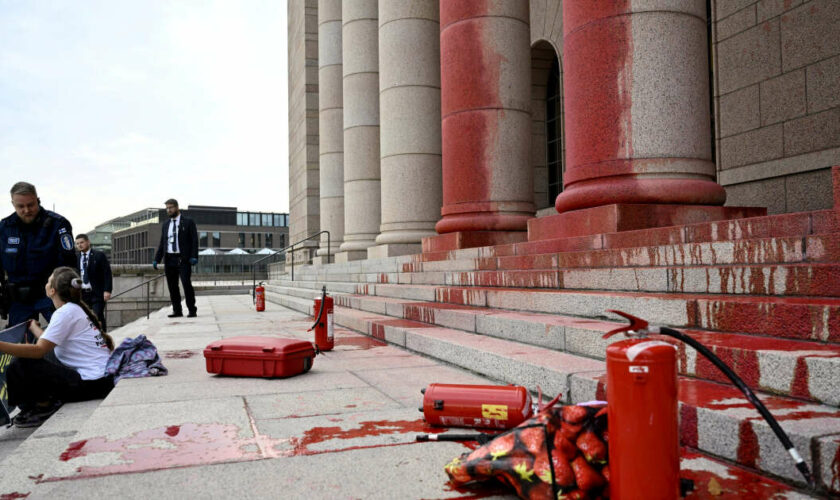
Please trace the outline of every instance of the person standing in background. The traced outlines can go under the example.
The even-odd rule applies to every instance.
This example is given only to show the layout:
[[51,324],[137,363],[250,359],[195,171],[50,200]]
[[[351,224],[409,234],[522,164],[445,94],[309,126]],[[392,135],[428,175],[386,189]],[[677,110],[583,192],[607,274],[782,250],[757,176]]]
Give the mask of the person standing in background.
[[168,317],[182,317],[183,313],[178,282],[179,277],[184,289],[184,293],[189,317],[197,317],[197,311],[194,291],[191,281],[191,266],[198,263],[198,234],[194,221],[181,215],[177,200],[170,199],[165,202],[167,213],[170,219],[162,225],[160,243],[152,264],[155,270],[161,261],[164,263],[166,276],[173,312]]
[[107,301],[110,300],[112,289],[112,273],[110,264],[106,255],[102,252],[91,247],[89,237],[85,234],[78,234],[75,239],[76,247],[79,251],[78,264],[82,282],[82,289],[81,298],[92,310],[98,318],[102,328],[102,332],[107,332],[106,317],[105,309]]

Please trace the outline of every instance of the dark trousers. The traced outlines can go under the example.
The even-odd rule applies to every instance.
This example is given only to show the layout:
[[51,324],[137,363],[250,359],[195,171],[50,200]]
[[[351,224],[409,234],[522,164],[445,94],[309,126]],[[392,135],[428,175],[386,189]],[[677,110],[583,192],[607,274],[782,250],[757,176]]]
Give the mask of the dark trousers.
[[164,262],[166,279],[173,309],[173,313],[182,315],[181,296],[178,284],[179,277],[184,290],[187,308],[190,313],[196,313],[195,296],[193,287],[191,283],[191,266],[188,260],[178,255],[170,254],[166,254]]
[[102,332],[107,332],[106,316],[105,313],[106,304],[103,297],[95,297],[93,293],[91,292],[84,291],[82,295],[82,299],[91,309],[97,317],[102,327]]
[[18,406],[24,409],[30,408],[37,403],[53,400],[59,400],[63,402],[73,402],[104,398],[114,386],[113,376],[109,375],[95,380],[82,380],[78,372],[60,364],[40,359],[17,358],[8,366],[6,374],[8,393],[8,401],[10,407]]
[[55,309],[51,299],[45,297],[41,297],[30,303],[18,302],[12,302],[9,313],[8,324],[12,326],[30,319],[38,319],[38,315],[42,314],[48,323]]

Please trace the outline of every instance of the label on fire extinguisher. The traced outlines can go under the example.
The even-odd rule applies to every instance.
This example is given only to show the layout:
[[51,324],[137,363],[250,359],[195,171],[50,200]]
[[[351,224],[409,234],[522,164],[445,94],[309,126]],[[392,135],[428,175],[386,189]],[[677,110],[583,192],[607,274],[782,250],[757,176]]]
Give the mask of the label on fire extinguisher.
[[327,338],[329,339],[333,339],[334,337],[334,316],[332,313],[327,315]]
[[632,365],[630,366],[629,367],[629,372],[632,373],[647,373],[649,372],[649,368],[648,366],[640,365]]
[[502,405],[482,404],[482,417],[490,419],[504,420],[508,419],[508,405]]

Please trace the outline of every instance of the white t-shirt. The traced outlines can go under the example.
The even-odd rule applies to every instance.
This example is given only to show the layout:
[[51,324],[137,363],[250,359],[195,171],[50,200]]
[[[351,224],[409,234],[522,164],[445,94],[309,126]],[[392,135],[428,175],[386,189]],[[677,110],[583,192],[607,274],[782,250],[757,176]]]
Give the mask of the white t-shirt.
[[105,376],[105,367],[110,356],[110,352],[105,341],[100,332],[93,324],[79,305],[72,303],[66,303],[54,312],[48,326],[41,337],[57,345],[54,350],[57,359],[64,365],[77,371],[83,380],[93,380]]

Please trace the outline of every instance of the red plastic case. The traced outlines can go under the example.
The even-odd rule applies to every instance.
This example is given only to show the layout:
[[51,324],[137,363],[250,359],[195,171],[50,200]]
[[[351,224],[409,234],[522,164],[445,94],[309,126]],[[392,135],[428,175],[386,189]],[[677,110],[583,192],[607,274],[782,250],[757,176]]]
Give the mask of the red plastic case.
[[250,377],[290,377],[308,371],[312,366],[316,350],[311,342],[294,339],[248,336],[222,339],[211,343],[204,350],[207,372],[215,374]]

